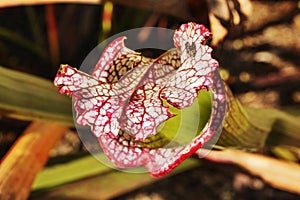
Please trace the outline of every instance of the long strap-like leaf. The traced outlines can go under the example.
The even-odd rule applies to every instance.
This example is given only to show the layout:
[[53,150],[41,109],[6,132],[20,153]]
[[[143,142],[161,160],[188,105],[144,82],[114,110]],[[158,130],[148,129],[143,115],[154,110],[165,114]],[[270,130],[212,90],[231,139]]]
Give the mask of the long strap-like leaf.
[[25,120],[44,120],[62,124],[70,126],[73,126],[72,112],[71,99],[58,93],[56,88],[53,86],[52,82],[35,76],[1,67],[0,68],[0,113],[9,117]]
[[[222,148],[231,147],[253,151],[262,150],[266,143],[270,141],[270,145],[277,145],[284,144],[293,145],[300,142],[300,119],[275,109],[259,109],[247,108],[241,105],[238,100],[234,97],[229,88],[227,88],[227,113],[222,133],[218,141],[217,145]],[[71,99],[59,94],[51,81],[31,75],[0,67],[0,111],[2,115],[14,118],[28,120],[45,120],[70,126],[73,126],[72,110]],[[208,99],[210,94],[205,92],[200,95],[198,108],[202,109],[201,115],[209,115],[210,112],[202,110],[210,107]],[[201,116],[200,122],[202,127],[205,120],[210,116]],[[191,116],[195,114],[191,108],[190,111],[186,111],[185,116],[188,116],[188,112],[192,112]],[[276,134],[269,136],[271,132]],[[275,137],[275,142],[271,138]]]

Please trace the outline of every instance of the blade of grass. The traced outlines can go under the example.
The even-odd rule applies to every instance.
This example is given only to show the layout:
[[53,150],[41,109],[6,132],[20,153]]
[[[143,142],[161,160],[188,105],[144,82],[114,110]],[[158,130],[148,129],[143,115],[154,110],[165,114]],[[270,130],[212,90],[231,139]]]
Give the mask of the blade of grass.
[[[89,156],[89,157],[84,158],[74,161],[66,166],[54,166],[40,173],[35,184],[34,189],[31,195],[31,199],[49,199],[53,198],[72,199],[110,199],[117,196],[152,183],[195,167],[199,165],[199,161],[192,159],[188,159],[179,166],[170,174],[158,179],[152,177],[147,173],[142,173],[138,174],[128,173],[112,170],[109,168],[102,165]],[[51,184],[46,185],[45,183],[47,178],[59,180],[55,184],[54,180]],[[92,176],[78,179],[80,175],[89,174]],[[98,175],[93,173],[97,171],[97,167],[99,172]]]
[[0,39],[1,37],[9,41],[21,46],[26,49],[27,49],[38,56],[44,60],[48,60],[48,56],[45,50],[40,46],[27,39],[15,32],[10,30],[3,27],[0,27]]
[[[112,170],[112,169],[102,164],[92,156],[90,155],[72,161],[64,164],[60,164],[56,165],[46,168],[41,172],[38,175],[33,185],[32,189],[33,191],[47,188],[51,188],[56,186],[65,184],[74,181],[87,177],[101,174]],[[103,157],[106,155],[102,154],[98,157]]]
[[33,7],[31,6],[26,6],[25,9],[28,19],[32,34],[33,34],[33,38],[38,46],[43,46],[43,35],[39,25],[38,19],[36,15],[36,13]]

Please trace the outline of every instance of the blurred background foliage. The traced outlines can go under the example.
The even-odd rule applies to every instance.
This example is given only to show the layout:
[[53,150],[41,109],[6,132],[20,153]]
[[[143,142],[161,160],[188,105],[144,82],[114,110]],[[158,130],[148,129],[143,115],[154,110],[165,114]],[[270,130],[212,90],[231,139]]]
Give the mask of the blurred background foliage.
[[[77,4],[63,4],[61,5],[33,6],[6,8],[0,10],[1,20],[0,38],[1,40],[1,64],[11,68],[52,79],[56,73],[60,63],[67,62],[75,66],[80,66],[86,55],[102,40],[111,35],[133,28],[142,27],[149,16],[150,12],[122,6],[114,6],[114,15],[112,19],[112,26],[108,33],[102,30],[102,25],[103,5],[96,6]],[[48,22],[53,18],[54,22],[52,29]],[[51,55],[52,48],[57,44],[56,51]],[[56,34],[58,37],[51,40],[51,34]],[[52,63],[53,59],[57,63]]]
[[[135,1],[111,3],[95,5],[73,4],[60,4],[12,7],[0,9],[0,64],[5,67],[43,77],[52,81],[60,64],[65,63],[79,67],[84,59],[95,46],[109,36],[134,28],[146,26],[161,27],[175,29],[181,24],[192,19],[209,27],[211,26],[208,18],[209,10],[217,16],[221,25],[227,29],[226,37],[215,44],[213,53],[223,69],[222,74],[233,91],[240,99],[242,103],[255,107],[274,107],[300,105],[300,62],[298,58],[300,50],[300,40],[298,34],[300,29],[299,4],[295,1],[282,1],[272,2],[264,1],[251,3],[258,15],[252,14],[248,16],[240,12],[240,21],[237,25],[233,24],[234,15],[228,20],[222,9],[213,7],[208,3],[215,1],[189,0],[186,4],[187,8],[182,8],[182,13],[174,12],[179,9],[174,6],[174,11],[165,9],[166,6],[150,5],[148,1],[134,4]],[[11,141],[12,136],[1,136]],[[2,155],[8,148],[2,148]],[[189,14],[182,15],[187,9]],[[217,36],[218,32],[213,33]]]
[[[74,4],[56,4],[0,8],[0,65],[15,70],[39,76],[52,81],[61,63],[67,63],[75,67],[79,67],[84,59],[95,46],[109,36],[134,28],[148,26],[175,29],[181,24],[192,20],[213,29],[212,25],[223,27],[226,31],[225,37],[214,43],[214,54],[223,69],[221,73],[226,81],[244,105],[260,108],[264,107],[285,109],[292,113],[300,114],[300,62],[299,58],[300,52],[300,16],[299,12],[300,4],[296,1],[252,1],[253,13],[245,15],[236,7],[232,7],[231,14],[229,18],[224,14],[208,0],[186,0],[184,9],[180,13],[180,3],[172,9],[168,10],[166,6],[153,5],[146,1],[135,5],[133,1],[112,1],[115,2],[96,5]],[[0,113],[0,158],[4,155],[29,122],[7,118]],[[68,154],[76,152],[82,148],[79,140],[75,133],[71,131],[65,135],[56,148],[51,151],[52,156]],[[217,17],[219,25],[212,24],[208,17],[211,12]],[[239,22],[234,22],[238,14]],[[212,32],[217,35],[218,31]]]
[[[0,65],[43,77],[53,79],[60,63],[68,63],[73,66],[80,66],[83,60],[95,46],[106,38],[117,33],[134,28],[146,26],[155,26],[173,29],[193,18],[198,22],[210,27],[207,15],[207,4],[202,0],[188,0],[190,15],[183,18],[180,14],[176,16],[158,12],[156,7],[149,9],[141,9],[141,5],[127,5],[114,4],[112,12],[105,15],[103,5],[63,4],[1,8],[0,13]],[[225,75],[235,94],[253,91],[267,91],[278,100],[278,105],[284,105],[299,104],[299,63],[299,38],[297,34],[299,30],[299,9],[297,1],[257,2],[253,1],[253,5],[260,15],[251,15],[237,26],[230,25],[230,20],[224,20],[220,17],[221,24],[229,30],[226,39],[216,45],[214,49],[214,54],[219,61],[222,68],[226,69]],[[108,22],[111,26],[106,25],[103,16],[108,16]]]

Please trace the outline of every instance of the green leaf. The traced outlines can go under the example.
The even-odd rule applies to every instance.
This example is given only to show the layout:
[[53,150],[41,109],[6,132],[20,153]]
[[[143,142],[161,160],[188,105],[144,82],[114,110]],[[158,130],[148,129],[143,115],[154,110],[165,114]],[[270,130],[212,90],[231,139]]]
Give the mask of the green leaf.
[[[35,199],[110,199],[124,193],[144,186],[145,185],[161,180],[162,178],[157,179],[150,176],[149,173],[129,173],[117,171],[103,165],[90,155],[61,165],[55,165],[45,169],[40,173],[38,175],[33,187],[30,199],[34,200]],[[173,171],[170,174],[163,177],[164,178],[168,177],[195,167],[199,165],[199,161],[192,159],[187,159]],[[101,153],[100,157],[105,155]]]
[[204,90],[200,90],[197,98],[192,105],[186,108],[182,109],[177,109],[169,105],[170,111],[176,115],[175,117],[171,118],[164,123],[159,126],[160,134],[164,135],[167,139],[181,145],[190,143],[196,136],[200,134],[201,130],[203,129],[207,122],[210,116],[211,110],[211,92],[206,91]]
[[226,147],[229,148],[236,148],[251,151],[261,151],[265,148],[277,145],[291,145],[300,144],[300,135],[298,134],[300,129],[300,119],[277,109],[259,109],[244,107],[239,102],[228,89],[227,92],[227,113],[222,133],[217,144],[222,148]]
[[52,82],[42,78],[24,73],[0,67],[0,91],[1,95],[0,100],[0,113],[3,115],[14,118],[24,120],[45,120],[70,126],[73,126],[72,109],[71,99],[63,95],[60,95],[55,87],[54,87]]
[[[102,164],[92,156],[90,155],[82,158],[79,158],[64,164],[59,164],[46,168],[41,172],[38,175],[33,185],[32,190],[38,190],[44,188],[49,188],[70,182],[81,179],[87,177],[107,172],[112,170],[112,169]],[[103,154],[97,156],[98,158],[102,158],[106,156]]]

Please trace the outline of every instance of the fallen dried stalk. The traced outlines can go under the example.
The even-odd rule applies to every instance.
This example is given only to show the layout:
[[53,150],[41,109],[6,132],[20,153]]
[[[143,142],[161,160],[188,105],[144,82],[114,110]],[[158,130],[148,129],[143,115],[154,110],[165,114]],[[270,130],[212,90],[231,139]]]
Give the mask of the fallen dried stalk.
[[[215,162],[228,163],[236,165],[242,167],[253,175],[257,176],[273,187],[283,190],[298,194],[300,194],[300,165],[289,161],[280,160],[263,155],[241,151],[239,150],[228,149],[221,151],[212,151],[207,154],[206,159]],[[203,150],[202,152],[198,151],[197,154],[202,156]]]
[[55,144],[67,130],[67,127],[51,123],[34,121],[36,122],[32,122],[11,148],[6,155],[1,161],[0,166],[0,200],[26,200],[31,190],[31,186],[35,178],[37,173],[42,169],[48,158],[49,152]]

